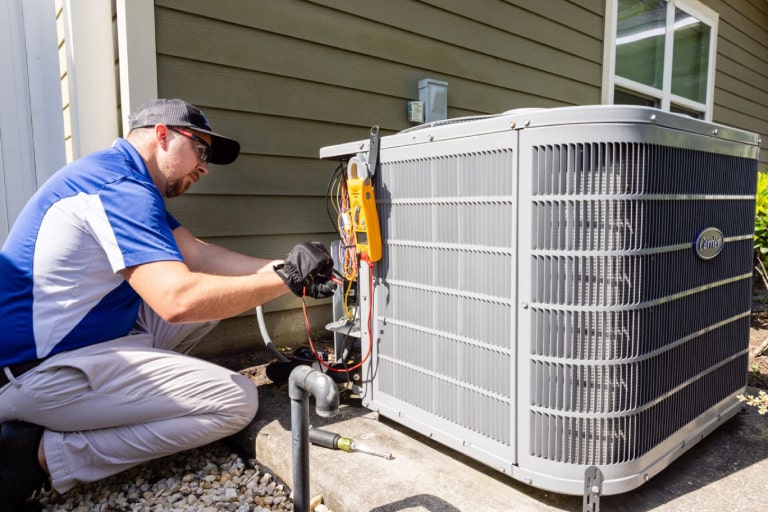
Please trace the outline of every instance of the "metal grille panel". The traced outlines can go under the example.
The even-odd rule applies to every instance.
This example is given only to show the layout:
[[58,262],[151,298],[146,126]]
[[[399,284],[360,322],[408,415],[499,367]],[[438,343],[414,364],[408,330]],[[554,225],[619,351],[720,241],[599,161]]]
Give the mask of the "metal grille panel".
[[551,461],[582,465],[604,465],[624,463],[634,460],[651,450],[689,422],[691,418],[697,418],[713,406],[713,397],[727,397],[732,390],[743,387],[747,355],[743,354],[714,369],[704,378],[698,379],[661,401],[653,403],[644,411],[627,415],[578,416],[538,412],[531,415],[532,455]]
[[383,343],[378,347],[380,391],[428,413],[505,445],[512,443],[514,348],[510,319],[513,314],[514,268],[513,264],[514,176],[508,172],[514,154],[509,151],[492,151],[423,160],[419,159],[382,163],[377,194],[384,249],[380,269],[381,284],[377,288],[378,322]]
[[[641,457],[685,424],[744,386],[749,323],[754,207],[754,160],[641,143],[592,143],[533,147],[532,314],[530,417],[530,454],[546,460],[585,465],[617,464]],[[720,257],[707,261],[694,257],[691,234],[713,225],[721,230],[727,242]]]

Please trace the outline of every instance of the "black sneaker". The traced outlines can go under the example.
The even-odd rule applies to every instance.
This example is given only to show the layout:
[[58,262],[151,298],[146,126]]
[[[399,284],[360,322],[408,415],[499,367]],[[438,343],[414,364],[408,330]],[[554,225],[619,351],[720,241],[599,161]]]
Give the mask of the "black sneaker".
[[36,503],[27,500],[48,481],[48,476],[41,467],[38,460],[38,449],[43,431],[43,427],[20,421],[11,421],[0,424],[0,512],[13,512],[31,510],[35,510]]
[[19,504],[14,506],[9,509],[0,509],[3,512],[41,512],[43,508],[41,504],[33,499],[29,499]]

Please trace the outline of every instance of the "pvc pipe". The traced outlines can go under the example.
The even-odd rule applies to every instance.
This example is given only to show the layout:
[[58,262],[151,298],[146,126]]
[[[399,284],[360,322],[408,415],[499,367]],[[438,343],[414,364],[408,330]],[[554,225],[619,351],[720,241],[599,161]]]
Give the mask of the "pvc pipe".
[[338,389],[334,381],[327,375],[307,365],[300,365],[293,369],[289,377],[289,396],[291,400],[292,458],[292,471],[294,499],[294,512],[310,512],[309,465],[309,394],[315,397],[316,411],[319,416],[330,417],[338,413],[339,407],[339,396]]

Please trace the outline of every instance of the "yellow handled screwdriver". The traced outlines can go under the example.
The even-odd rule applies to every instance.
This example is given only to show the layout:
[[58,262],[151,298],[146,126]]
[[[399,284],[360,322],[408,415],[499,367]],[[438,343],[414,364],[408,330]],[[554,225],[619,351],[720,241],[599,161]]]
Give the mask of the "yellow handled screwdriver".
[[343,437],[338,434],[315,428],[309,429],[309,438],[310,442],[316,445],[332,449],[336,449],[348,452],[358,452],[378,456],[387,459],[392,459],[392,455],[390,452],[378,450],[358,445],[355,441],[347,437]]

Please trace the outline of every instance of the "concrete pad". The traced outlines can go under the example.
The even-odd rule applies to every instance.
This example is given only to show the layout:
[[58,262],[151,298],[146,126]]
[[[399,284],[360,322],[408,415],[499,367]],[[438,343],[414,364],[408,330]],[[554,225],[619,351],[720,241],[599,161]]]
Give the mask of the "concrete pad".
[[[359,444],[393,453],[392,460],[362,453],[351,453],[311,446],[309,473],[311,496],[322,495],[325,503],[333,512],[385,512],[408,511],[450,512],[463,511],[581,511],[583,497],[557,494],[530,487],[364,408],[354,399],[343,399],[339,415],[329,418],[318,417],[310,405],[310,425],[350,437]],[[653,510],[677,512],[738,511],[755,512],[768,510],[768,416],[759,416],[754,408],[748,408],[746,413],[737,415],[692,448],[646,484],[629,493],[601,497],[599,505],[603,511],[644,511]],[[235,440],[261,464],[269,468],[290,487],[292,478],[292,453],[290,403],[286,385],[260,385],[260,411],[255,420]]]

